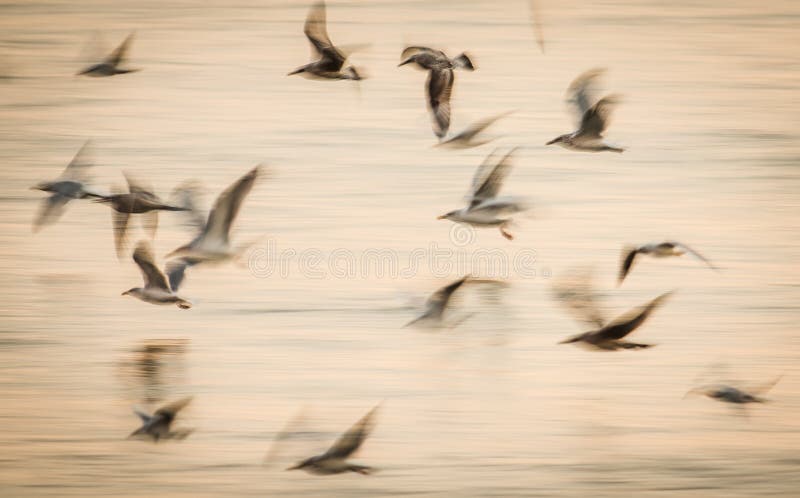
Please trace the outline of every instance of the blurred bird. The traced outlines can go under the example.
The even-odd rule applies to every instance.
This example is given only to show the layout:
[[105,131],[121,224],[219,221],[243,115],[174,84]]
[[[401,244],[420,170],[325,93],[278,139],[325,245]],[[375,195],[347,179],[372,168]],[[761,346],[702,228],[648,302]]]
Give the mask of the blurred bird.
[[156,410],[154,414],[150,415],[134,407],[134,413],[139,416],[143,425],[128,436],[129,439],[137,436],[148,437],[157,442],[161,439],[183,439],[189,435],[194,430],[190,429],[185,429],[174,431],[171,430],[171,425],[179,412],[191,402],[192,397],[187,397],[166,405]]
[[441,139],[446,135],[450,124],[451,112],[450,99],[454,82],[454,69],[462,68],[471,71],[475,69],[471,60],[464,52],[453,59],[448,58],[444,52],[426,47],[410,46],[403,50],[401,55],[402,61],[399,66],[411,63],[415,63],[418,67],[428,71],[428,76],[426,86],[428,106],[432,115],[434,133]]
[[530,0],[530,14],[532,27],[534,32],[534,36],[541,52],[545,53],[545,44],[542,26],[542,18],[540,9],[537,0]]
[[[437,327],[443,325],[443,315],[454,292],[460,288],[471,276],[467,275],[460,279],[439,289],[430,296],[425,303],[425,310],[423,314],[405,325],[406,328],[411,325],[429,327]],[[450,326],[457,325],[462,319]]]
[[456,222],[481,227],[497,226],[504,237],[509,240],[513,240],[513,236],[507,229],[512,220],[509,216],[527,209],[526,202],[519,198],[498,197],[499,192],[506,177],[511,169],[511,158],[516,148],[509,152],[493,165],[491,161],[496,151],[489,155],[475,173],[468,196],[469,206],[441,215],[436,219],[446,219]]
[[445,140],[440,141],[437,145],[446,147],[462,149],[476,147],[491,142],[494,138],[485,139],[480,141],[474,140],[478,135],[495,122],[501,118],[510,114],[514,111],[510,111],[505,113],[499,114],[476,122],[470,125],[459,133]]
[[40,230],[43,226],[56,222],[63,213],[67,203],[74,199],[84,199],[90,197],[101,197],[101,194],[94,191],[87,185],[90,180],[88,170],[92,165],[89,152],[91,141],[87,141],[81,148],[56,180],[41,182],[30,189],[43,191],[53,194],[44,200],[33,225],[33,232]]
[[132,288],[122,293],[122,295],[130,295],[148,303],[162,305],[175,304],[182,309],[187,309],[192,307],[190,302],[176,295],[173,289],[171,289],[163,272],[155,265],[153,256],[148,243],[145,241],[140,241],[135,250],[133,256],[133,260],[139,267],[142,274],[145,286],[141,287]]
[[673,241],[666,241],[659,243],[649,243],[637,247],[627,246],[623,248],[621,262],[618,279],[618,286],[622,283],[632,267],[637,256],[640,254],[658,258],[662,258],[674,256],[680,256],[688,252],[708,265],[712,269],[717,270],[717,268],[706,258],[696,251],[682,243]]
[[306,77],[313,78],[335,80],[347,79],[352,80],[359,80],[364,79],[353,66],[343,67],[348,57],[345,51],[333,45],[327,33],[326,20],[326,7],[324,1],[317,1],[310,9],[304,27],[304,32],[312,46],[312,56],[317,55],[319,59],[298,68],[287,75],[301,74]]
[[261,166],[256,166],[224,191],[217,199],[198,235],[189,243],[176,249],[166,256],[173,259],[167,264],[166,269],[172,290],[176,292],[184,279],[185,272],[188,267],[204,263],[220,263],[239,257],[249,245],[232,249],[229,240],[231,227],[237,216],[244,198],[248,195],[261,172]]
[[340,436],[326,452],[306,459],[286,469],[291,470],[302,469],[312,474],[325,475],[337,474],[347,472],[354,472],[366,475],[374,471],[372,467],[350,463],[346,460],[357,451],[370,434],[374,427],[374,421],[375,415],[380,405],[371,410],[350,428],[347,432]]
[[567,149],[592,152],[609,151],[621,153],[624,149],[609,144],[604,141],[603,133],[607,127],[614,107],[619,103],[620,99],[619,95],[609,95],[599,99],[594,98],[596,80],[604,73],[604,69],[593,69],[584,73],[574,80],[567,91],[569,97],[567,101],[574,109],[578,124],[578,129],[572,133],[561,135],[546,143],[545,145],[558,144]]
[[90,66],[77,73],[77,75],[84,75],[94,77],[103,77],[139,71],[139,69],[122,68],[118,67],[124,62],[127,51],[134,37],[134,33],[131,33],[112,53],[101,62]]
[[559,344],[572,343],[577,343],[601,350],[634,349],[651,347],[653,345],[625,341],[621,340],[634,331],[644,323],[651,313],[661,305],[674,291],[667,292],[638,308],[633,309],[610,322],[606,322],[597,306],[597,297],[591,285],[590,274],[581,272],[571,275],[571,280],[557,282],[553,288],[555,296],[581,321],[590,324],[597,329],[576,335],[560,342]]
[[152,189],[136,181],[130,173],[124,172],[129,191],[128,193],[117,193],[101,196],[95,202],[106,203],[112,207],[112,217],[117,255],[121,260],[125,253],[128,221],[131,214],[147,214],[142,219],[142,225],[149,233],[150,239],[154,238],[158,225],[158,210],[175,211],[184,211],[188,208],[168,204],[153,193]]
[[769,401],[760,395],[767,393],[781,378],[781,375],[772,381],[764,385],[746,390],[723,384],[715,384],[702,386],[690,390],[684,397],[693,394],[705,395],[710,398],[723,402],[738,404],[757,403],[763,403]]

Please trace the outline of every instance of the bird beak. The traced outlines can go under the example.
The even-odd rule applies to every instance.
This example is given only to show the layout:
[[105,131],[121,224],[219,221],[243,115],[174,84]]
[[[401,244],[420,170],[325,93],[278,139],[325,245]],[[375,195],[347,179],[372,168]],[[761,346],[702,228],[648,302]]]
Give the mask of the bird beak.
[[561,141],[560,137],[558,137],[546,143],[545,145],[550,145],[558,142]]
[[129,294],[129,291],[126,291],[122,293],[121,296],[124,296]]
[[398,67],[400,67],[409,63],[413,61],[411,60],[413,59],[409,58],[399,64],[398,63]]
[[303,72],[303,70],[301,69],[297,69],[291,72],[287,73],[287,76],[297,74]]
[[287,471],[300,469],[301,468],[301,464],[296,464],[294,465],[289,467],[285,469]]
[[447,219],[447,215],[441,215],[436,217],[437,220]]

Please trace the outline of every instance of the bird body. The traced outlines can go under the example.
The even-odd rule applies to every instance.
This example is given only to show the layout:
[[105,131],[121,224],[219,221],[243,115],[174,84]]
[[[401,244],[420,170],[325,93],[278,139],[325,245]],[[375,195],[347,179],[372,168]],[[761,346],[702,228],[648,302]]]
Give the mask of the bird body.
[[187,300],[175,294],[171,288],[163,272],[155,265],[153,256],[148,244],[142,240],[137,246],[134,252],[133,258],[134,262],[138,265],[142,274],[145,286],[130,289],[122,293],[122,295],[130,295],[148,303],[160,305],[176,305],[182,309],[186,309],[191,308],[191,303]]
[[706,258],[701,254],[688,246],[679,242],[673,241],[663,241],[665,242],[651,243],[638,246],[639,247],[629,246],[623,248],[619,273],[618,278],[618,285],[622,283],[627,275],[630,271],[638,255],[646,255],[657,258],[678,257],[683,255],[689,253],[705,263],[711,268],[716,270],[716,267]]

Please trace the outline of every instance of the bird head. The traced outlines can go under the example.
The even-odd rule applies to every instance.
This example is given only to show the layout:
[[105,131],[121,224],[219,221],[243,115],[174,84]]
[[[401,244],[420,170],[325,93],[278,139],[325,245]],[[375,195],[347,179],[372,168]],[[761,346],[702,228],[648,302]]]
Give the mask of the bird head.
[[559,143],[568,143],[569,141],[569,136],[570,135],[566,134],[557,137],[551,140],[544,145],[549,145]]
[[142,290],[141,288],[132,288],[120,294],[123,296],[128,295],[134,296],[135,297],[140,295]]
[[306,459],[295,464],[285,469],[286,470],[296,470],[305,468],[309,466],[313,463],[314,459],[314,457],[313,457]]

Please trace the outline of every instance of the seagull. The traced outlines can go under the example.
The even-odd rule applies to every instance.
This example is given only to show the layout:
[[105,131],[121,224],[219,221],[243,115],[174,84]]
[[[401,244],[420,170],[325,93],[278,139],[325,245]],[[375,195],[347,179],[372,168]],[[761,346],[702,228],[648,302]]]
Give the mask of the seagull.
[[708,265],[712,269],[717,270],[717,268],[706,258],[699,253],[688,246],[679,242],[671,241],[666,241],[659,243],[649,243],[637,247],[629,246],[623,247],[620,269],[618,279],[618,286],[622,283],[632,267],[637,255],[642,254],[658,258],[662,258],[674,256],[680,256],[688,252]]
[[166,266],[171,288],[176,291],[184,280],[185,272],[188,267],[203,263],[222,262],[238,257],[248,246],[236,248],[231,248],[229,239],[231,227],[236,218],[244,198],[248,195],[261,171],[261,166],[256,166],[219,195],[200,232],[191,242],[172,251],[166,256],[173,259]]
[[[460,288],[471,276],[467,275],[458,280],[439,289],[428,298],[425,304],[425,312],[417,318],[403,326],[405,327],[412,325],[434,327],[442,325],[444,312],[454,292]],[[463,319],[452,325],[453,326],[458,325]]]
[[715,384],[703,386],[690,390],[684,397],[693,394],[699,394],[724,402],[737,404],[758,403],[763,403],[769,401],[761,396],[761,395],[767,392],[782,378],[778,377],[769,383],[749,390],[749,392],[742,389],[723,384]]
[[347,458],[354,454],[360,447],[372,431],[376,412],[380,405],[371,410],[335,441],[333,445],[324,453],[306,459],[286,469],[291,470],[301,469],[313,474],[322,475],[327,475],[351,472],[367,475],[375,470],[371,467],[347,462]]
[[326,7],[324,1],[317,1],[310,9],[305,22],[304,31],[312,46],[312,55],[317,55],[319,59],[298,68],[287,75],[301,74],[305,77],[334,80],[348,79],[357,81],[363,78],[353,66],[343,68],[348,56],[339,48],[333,45],[328,35],[326,25]]
[[155,443],[162,439],[183,439],[189,435],[192,431],[191,429],[185,429],[174,431],[169,430],[171,425],[180,410],[187,406],[193,398],[187,397],[166,405],[156,410],[154,414],[150,415],[134,407],[134,413],[139,416],[143,425],[128,436],[129,439],[138,436],[143,436],[152,438]]
[[604,71],[603,69],[593,69],[584,73],[573,81],[567,92],[570,97],[567,102],[573,106],[579,125],[578,129],[572,133],[561,135],[546,143],[545,145],[558,144],[567,149],[592,152],[609,151],[621,153],[625,150],[609,144],[604,141],[603,133],[608,125],[611,113],[615,105],[619,103],[620,99],[619,95],[609,95],[595,101],[593,96],[595,83],[598,78]]
[[124,69],[119,67],[124,60],[125,56],[130,44],[135,34],[131,33],[112,53],[101,62],[90,66],[77,73],[77,75],[84,75],[94,77],[100,77],[113,76],[119,74],[123,74],[137,71],[140,69]]
[[133,260],[139,267],[142,274],[145,286],[141,287],[132,288],[122,293],[122,295],[130,295],[148,303],[162,305],[175,304],[182,309],[187,309],[192,307],[190,302],[176,295],[174,290],[170,288],[170,286],[163,272],[155,265],[153,256],[148,243],[145,241],[140,241],[135,250],[133,256]]
[[448,58],[442,51],[420,46],[409,46],[403,50],[401,56],[403,60],[398,67],[414,62],[419,68],[429,71],[426,85],[428,104],[433,120],[433,131],[440,140],[446,135],[450,124],[450,100],[454,79],[453,69],[462,68],[471,71],[475,69],[471,60],[464,52],[453,59]]
[[118,257],[122,258],[125,251],[127,228],[129,218],[131,214],[147,214],[141,221],[152,239],[155,235],[158,224],[158,210],[175,211],[185,211],[189,208],[169,204],[163,201],[153,193],[151,188],[144,186],[135,180],[131,174],[124,172],[129,191],[128,193],[117,193],[102,196],[94,202],[107,203],[113,208],[112,217],[115,239],[115,245]]
[[505,113],[499,114],[476,122],[472,124],[459,133],[445,140],[440,141],[436,146],[441,146],[460,149],[476,147],[491,142],[493,138],[478,141],[474,138],[499,119],[512,113],[514,111],[510,111]]
[[87,185],[89,180],[88,169],[93,165],[89,158],[90,141],[87,141],[77,153],[59,177],[53,181],[40,182],[30,189],[44,191],[52,194],[43,201],[41,208],[33,225],[34,233],[44,226],[55,222],[62,214],[67,203],[74,199],[84,199],[90,197],[101,197],[101,195],[91,190]]
[[448,219],[455,222],[481,227],[498,226],[501,234],[508,240],[513,240],[513,235],[506,229],[513,220],[509,216],[527,209],[526,203],[520,199],[497,197],[505,178],[511,170],[511,157],[517,148],[515,148],[502,157],[496,164],[492,165],[491,160],[495,153],[490,154],[476,172],[473,179],[471,189],[468,195],[469,205],[463,208],[441,215],[436,219]]
[[571,281],[557,283],[554,287],[555,296],[581,321],[591,324],[595,329],[563,340],[558,344],[577,343],[601,350],[634,349],[651,347],[651,344],[633,343],[622,339],[642,325],[653,311],[661,305],[674,291],[664,293],[641,307],[632,310],[611,321],[607,322],[599,311],[597,304],[597,297],[591,286],[590,277],[587,273],[577,273]]

